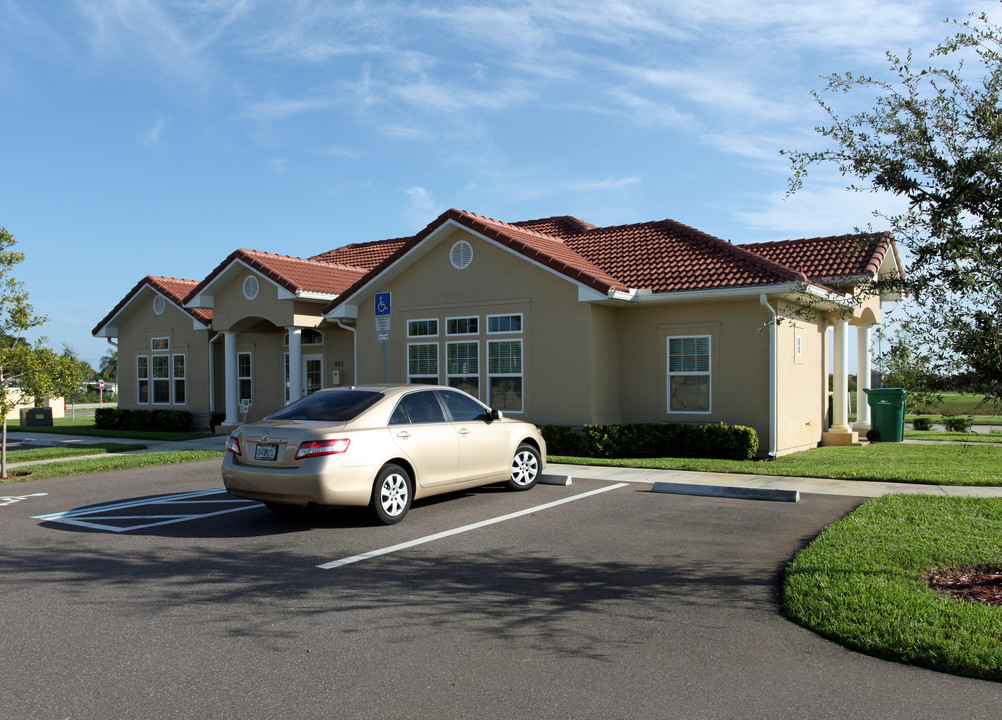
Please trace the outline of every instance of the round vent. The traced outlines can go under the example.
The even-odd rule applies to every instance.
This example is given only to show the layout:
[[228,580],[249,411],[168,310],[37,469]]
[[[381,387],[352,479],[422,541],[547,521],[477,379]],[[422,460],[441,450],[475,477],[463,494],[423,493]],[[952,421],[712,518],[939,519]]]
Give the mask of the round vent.
[[158,294],[154,299],[153,304],[153,308],[156,315],[162,315],[165,311],[166,307],[166,303],[164,297]]
[[471,264],[473,257],[473,249],[470,243],[464,240],[460,240],[452,246],[450,254],[450,261],[454,268],[462,270],[466,268]]
[[258,295],[259,289],[259,280],[254,276],[247,276],[243,283],[243,293],[246,299],[253,300]]

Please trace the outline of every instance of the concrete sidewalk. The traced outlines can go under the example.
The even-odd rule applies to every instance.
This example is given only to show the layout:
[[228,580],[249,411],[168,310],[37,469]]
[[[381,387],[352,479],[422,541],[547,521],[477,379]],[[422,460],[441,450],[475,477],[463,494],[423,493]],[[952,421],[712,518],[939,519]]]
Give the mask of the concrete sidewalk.
[[929,494],[949,496],[1002,497],[1002,487],[924,485],[907,483],[878,482],[743,474],[641,469],[554,464],[547,465],[547,475],[599,479],[612,481],[650,484],[663,483],[698,485],[707,487],[782,490],[845,496],[872,497],[894,493]]

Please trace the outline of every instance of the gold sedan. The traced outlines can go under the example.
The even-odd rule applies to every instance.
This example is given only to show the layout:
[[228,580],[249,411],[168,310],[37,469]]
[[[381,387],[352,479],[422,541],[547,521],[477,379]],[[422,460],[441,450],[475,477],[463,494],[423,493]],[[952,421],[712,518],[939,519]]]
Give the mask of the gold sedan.
[[318,391],[254,423],[241,426],[228,437],[222,471],[225,488],[233,495],[262,502],[278,513],[306,504],[368,506],[379,523],[393,524],[404,518],[414,499],[504,481],[511,490],[528,490],[536,484],[546,464],[546,445],[540,431],[530,423],[503,416],[462,391],[450,387],[422,385],[347,387]]

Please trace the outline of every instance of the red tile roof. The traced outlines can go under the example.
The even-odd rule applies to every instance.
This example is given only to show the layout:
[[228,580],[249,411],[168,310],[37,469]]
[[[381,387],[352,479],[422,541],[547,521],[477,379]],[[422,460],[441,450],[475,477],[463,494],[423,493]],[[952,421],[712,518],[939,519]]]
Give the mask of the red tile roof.
[[399,238],[395,239],[351,244],[308,258],[313,261],[335,264],[369,270],[375,267],[392,254],[411,238]]
[[228,267],[235,262],[241,261],[290,292],[309,292],[327,295],[337,295],[354,283],[366,273],[363,268],[351,267],[313,260],[244,249],[238,249],[221,262],[205,279],[188,293],[189,300],[201,292]]
[[887,253],[892,251],[899,273],[904,274],[896,247],[889,233],[872,233],[835,236],[740,245],[744,249],[789,267],[798,269],[811,278],[819,281],[877,273]]
[[[381,242],[362,245],[369,257],[383,259],[324,309],[329,311],[397,260],[446,222],[453,221],[543,265],[604,294],[632,289],[645,289],[657,293],[763,286],[791,283],[817,284],[836,278],[876,273],[888,250],[894,253],[899,272],[903,271],[891,235],[875,235],[861,246],[851,235],[739,246],[670,220],[600,228],[570,216],[562,216],[512,223],[506,223],[452,208],[413,237],[386,241],[380,252]],[[337,256],[338,249],[315,259]]]
[[[826,285],[844,278],[875,274],[890,250],[898,269],[903,274],[895,243],[889,234],[851,235],[740,245],[735,245],[672,220],[600,228],[569,215],[508,223],[451,208],[415,236],[347,245],[309,258],[302,258],[243,249],[235,250],[201,282],[149,276],[143,279],[95,329],[96,334],[146,283],[179,305],[195,297],[234,262],[242,262],[292,293],[306,292],[338,297],[323,309],[326,313],[402,257],[447,222],[454,222],[581,284],[603,294],[640,289],[661,293],[759,286],[805,282]],[[185,308],[186,312],[207,325],[211,320],[211,310]]]
[[199,308],[187,308],[182,304],[185,298],[198,283],[193,280],[154,276],[146,276],[135,285],[105,318],[92,330],[92,334],[96,334],[133,300],[144,287],[149,287],[170,301],[180,309],[207,327],[212,321],[212,310]]

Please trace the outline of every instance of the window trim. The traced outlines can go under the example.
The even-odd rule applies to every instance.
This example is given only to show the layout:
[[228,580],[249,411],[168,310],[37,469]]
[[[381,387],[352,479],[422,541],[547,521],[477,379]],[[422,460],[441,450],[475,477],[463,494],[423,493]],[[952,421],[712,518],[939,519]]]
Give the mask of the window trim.
[[[137,382],[136,389],[137,393],[136,400],[137,404],[144,405],[149,405],[151,400],[150,389],[150,365],[149,356],[145,355],[138,355],[136,358],[136,374]],[[145,385],[146,391],[146,399],[143,401],[141,390]],[[143,367],[140,367],[142,363]]]
[[[500,407],[505,413],[523,413],[525,406],[525,374],[524,351],[524,338],[506,338],[504,339],[487,340],[487,362],[486,366],[487,382],[487,402],[493,409],[493,384],[495,378],[503,378],[516,377],[521,379],[520,408],[510,408]],[[520,373],[495,373],[491,371],[491,347],[502,343],[517,343],[519,347],[519,361]]]
[[[481,342],[476,339],[472,339],[473,336],[466,336],[471,339],[458,340],[446,342],[445,385],[456,388],[451,382],[453,378],[467,379],[471,378],[475,379],[477,393],[470,393],[479,400],[481,396],[481,390],[480,379],[481,375],[480,348]],[[475,349],[476,355],[475,359],[476,367],[475,371],[463,373],[450,373],[450,359],[449,348],[458,345],[470,345]]]
[[[461,316],[445,317],[445,335],[448,337],[470,337],[480,335],[480,326],[479,321],[480,317],[477,315],[470,316]],[[449,325],[450,321],[460,321],[458,320],[475,321],[477,329],[473,331],[459,332],[453,332],[449,330]]]
[[[439,385],[441,381],[441,368],[439,342],[434,341],[432,342],[411,342],[406,344],[406,371],[408,383],[429,384]],[[411,373],[411,348],[422,347],[434,347],[435,374],[425,373]],[[434,383],[425,382],[434,379]]]
[[[487,335],[513,334],[522,334],[524,330],[524,322],[523,313],[501,313],[497,314],[488,314],[486,317]],[[501,318],[517,318],[518,318],[519,329],[515,330],[491,330],[491,320]]]
[[[185,353],[176,353],[171,355],[171,395],[172,403],[176,405],[187,405],[187,390],[186,375],[187,365]],[[177,394],[178,382],[182,383],[182,392],[183,398],[181,402],[178,401]],[[177,370],[177,361],[180,357],[182,365],[182,373],[179,377],[176,372]]]
[[[439,336],[439,318],[417,318],[407,320],[407,338],[430,338]],[[418,334],[412,331],[412,324],[421,323],[423,322],[434,323],[434,332],[426,334]]]
[[[170,405],[172,396],[171,377],[172,373],[171,356],[164,353],[151,356],[150,370],[151,388],[150,400],[152,405]],[[166,399],[158,401],[156,398],[158,385],[161,385],[166,382]],[[163,360],[166,373],[163,377],[157,377],[156,372],[158,360]]]
[[[150,341],[150,352],[170,352],[170,341],[168,336],[164,336],[162,337],[152,337]],[[158,341],[163,341],[162,347],[158,347]]]
[[[246,398],[253,405],[253,360],[251,351],[240,351],[236,353],[237,359],[236,367],[237,379],[237,399],[238,403]],[[245,355],[248,360],[247,365],[250,372],[246,375],[241,375],[241,365],[240,358]],[[242,380],[248,380],[248,393],[245,398],[241,392]]]
[[[709,334],[673,335],[667,336],[665,349],[666,355],[666,412],[670,415],[708,415],[713,413],[713,404],[712,400],[713,394],[713,336]],[[677,376],[692,377],[707,377],[707,409],[694,409],[672,410],[672,378]],[[686,339],[706,339],[707,343],[706,358],[708,368],[704,371],[683,371],[671,372],[671,341],[680,341]]]

